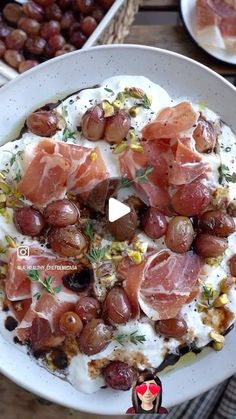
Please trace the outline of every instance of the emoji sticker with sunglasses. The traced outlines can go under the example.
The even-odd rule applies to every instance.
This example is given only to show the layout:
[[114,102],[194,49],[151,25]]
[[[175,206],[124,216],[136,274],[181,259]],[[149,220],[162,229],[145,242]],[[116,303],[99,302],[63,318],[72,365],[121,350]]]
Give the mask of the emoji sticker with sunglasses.
[[134,414],[135,413],[158,413],[163,414],[168,413],[166,409],[161,406],[162,400],[162,384],[159,378],[150,371],[146,370],[140,373],[136,381],[133,386],[132,393],[132,397],[133,407],[129,408],[126,413]]

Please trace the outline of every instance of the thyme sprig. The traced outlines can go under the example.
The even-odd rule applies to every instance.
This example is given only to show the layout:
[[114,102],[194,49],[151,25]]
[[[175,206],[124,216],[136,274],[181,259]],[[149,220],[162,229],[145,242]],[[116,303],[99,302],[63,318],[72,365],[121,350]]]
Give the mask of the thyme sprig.
[[113,337],[113,340],[117,341],[121,346],[125,346],[125,343],[128,341],[136,345],[139,343],[143,344],[146,340],[146,339],[145,335],[137,335],[138,331],[137,330],[129,334],[121,334]]
[[102,261],[103,258],[104,260],[106,250],[105,246],[104,248],[98,249],[91,249],[89,253],[87,253],[87,257],[91,263],[97,263]]
[[141,183],[147,183],[148,181],[148,175],[152,173],[154,169],[154,167],[150,165],[149,165],[145,168],[141,168],[136,171],[136,175],[134,179],[132,180],[125,178],[121,179],[120,187],[123,188],[129,187],[134,183],[136,182]]
[[[61,290],[61,286],[52,287],[53,280],[52,276],[47,276],[42,280],[40,276],[40,274],[38,270],[29,270],[27,274],[29,278],[31,281],[40,283],[43,287],[49,294],[54,295],[58,294]],[[39,292],[34,295],[37,299],[39,299],[41,295]]]
[[229,182],[236,183],[236,173],[234,172],[231,174],[229,170],[229,167],[223,164],[221,164],[218,169],[219,177],[219,182],[221,185],[224,181]]

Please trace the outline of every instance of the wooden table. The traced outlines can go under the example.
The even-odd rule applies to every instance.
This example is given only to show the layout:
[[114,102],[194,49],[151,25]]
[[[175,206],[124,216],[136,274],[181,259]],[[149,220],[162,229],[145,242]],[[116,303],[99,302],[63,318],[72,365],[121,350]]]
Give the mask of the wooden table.
[[[180,19],[178,19],[179,23],[175,25],[164,24],[150,25],[132,25],[130,32],[125,41],[126,43],[140,44],[158,47],[174,51],[181,54],[185,55],[202,63],[224,76],[236,77],[236,66],[222,63],[211,57],[203,51],[193,42],[183,26]],[[144,13],[151,12],[157,14],[164,11],[173,12],[180,12],[180,0],[143,0],[140,8],[140,12]]]

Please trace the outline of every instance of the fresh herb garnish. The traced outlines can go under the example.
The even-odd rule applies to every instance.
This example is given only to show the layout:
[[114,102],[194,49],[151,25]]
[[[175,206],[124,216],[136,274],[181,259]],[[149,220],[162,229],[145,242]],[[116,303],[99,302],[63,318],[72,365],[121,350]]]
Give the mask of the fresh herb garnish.
[[100,249],[91,249],[89,253],[87,253],[87,256],[91,263],[95,263],[99,262],[104,258],[106,250],[106,248],[102,248]]
[[203,288],[203,295],[202,295],[206,300],[209,307],[212,303],[212,301],[211,301],[214,297],[214,293],[213,288],[209,287],[208,287],[204,285]]
[[16,158],[19,157],[23,154],[23,150],[19,150],[16,154],[13,154],[10,160],[10,166],[11,166],[16,162]]
[[221,185],[224,181],[229,182],[231,182],[236,183],[236,172],[233,172],[232,175],[229,171],[229,169],[226,165],[222,164],[221,164],[218,169],[219,175],[219,182]]
[[103,89],[110,93],[114,94],[114,91],[113,90],[108,88],[105,88]]
[[124,346],[125,344],[125,342],[130,341],[130,342],[135,344],[136,345],[139,343],[143,344],[144,341],[146,341],[146,339],[145,335],[137,335],[138,331],[136,329],[136,331],[130,334],[121,334],[114,337],[113,339],[119,343],[120,345]]
[[20,183],[21,177],[21,173],[19,169],[16,173],[14,180],[15,181],[18,183],[19,181]]
[[75,131],[70,130],[67,126],[66,126],[63,131],[62,141],[66,142],[69,139],[76,139],[75,136]]
[[86,225],[85,230],[85,234],[91,239],[89,240],[93,240],[94,236],[94,232],[93,225],[91,222],[88,222]]
[[147,95],[145,93],[144,95],[141,102],[138,104],[146,109],[150,109],[151,105],[151,101]]
[[[51,276],[47,276],[42,280],[40,277],[39,271],[37,270],[32,270],[28,271],[28,276],[33,282],[37,282],[40,283],[47,292],[52,295],[58,294],[61,290],[61,288],[60,286],[52,287],[53,278]],[[36,293],[35,295],[38,300],[40,297],[40,293]]]
[[153,172],[154,168],[153,166],[149,165],[145,168],[141,168],[136,171],[136,175],[134,179],[132,180],[131,180],[127,178],[122,178],[120,184],[120,188],[124,188],[129,187],[135,182],[143,183],[147,183],[148,182],[148,178],[147,176]]

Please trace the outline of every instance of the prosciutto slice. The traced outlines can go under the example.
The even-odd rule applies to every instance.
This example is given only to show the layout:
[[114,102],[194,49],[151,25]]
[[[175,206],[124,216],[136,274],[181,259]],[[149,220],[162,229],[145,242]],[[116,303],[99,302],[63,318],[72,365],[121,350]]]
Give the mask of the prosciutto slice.
[[139,265],[127,265],[126,276],[124,282],[124,288],[130,300],[133,309],[134,317],[138,317],[141,309],[147,316],[153,320],[159,320],[168,319],[176,317],[183,305],[188,300],[192,290],[195,288],[200,271],[203,264],[199,256],[190,251],[185,254],[177,254],[173,253],[168,250],[163,250],[158,252],[153,252]]
[[24,172],[21,180],[18,185],[18,190],[28,199],[34,204],[42,205],[46,205],[50,202],[64,197],[67,191],[74,194],[78,194],[85,198],[96,184],[107,177],[108,174],[100,152],[98,148],[92,149],[76,145],[63,143],[48,139],[43,139],[32,149],[24,155],[25,161]]

